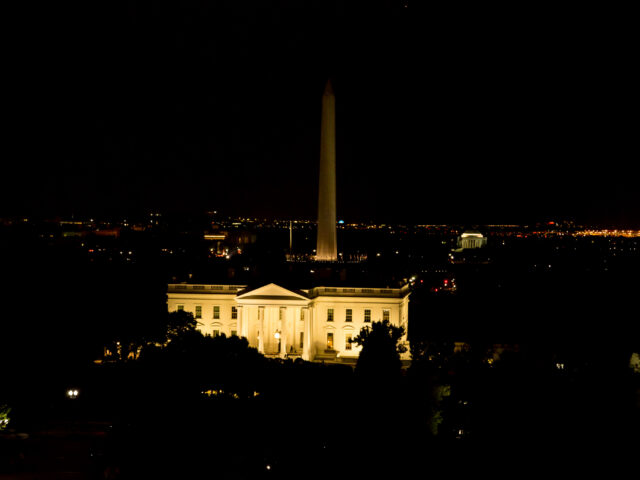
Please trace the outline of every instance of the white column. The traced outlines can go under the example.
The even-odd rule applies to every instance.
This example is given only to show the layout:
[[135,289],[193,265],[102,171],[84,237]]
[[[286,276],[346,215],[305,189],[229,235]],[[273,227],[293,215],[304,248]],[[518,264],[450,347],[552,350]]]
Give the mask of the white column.
[[281,358],[285,357],[287,353],[287,343],[288,331],[287,333],[288,327],[287,317],[290,309],[285,309],[283,313],[283,318],[280,323],[281,339],[281,345],[280,354]]
[[407,347],[407,351],[401,355],[401,359],[406,360],[410,358],[410,355],[408,341],[408,334],[409,320],[408,316],[409,310],[408,308],[409,298],[408,296],[403,299],[401,306],[400,326],[404,326],[405,330],[404,334],[401,340],[405,345]]
[[297,327],[297,322],[299,318],[301,307],[297,307],[293,309],[292,310],[292,323],[291,327],[292,343],[293,348],[294,346],[294,351],[297,351],[298,340],[296,336],[297,330],[296,325]]
[[310,317],[309,311],[305,312],[305,316],[303,324],[303,340],[302,359],[310,362],[309,345],[308,343],[309,339],[308,327],[309,323],[309,315]]
[[242,307],[240,307],[236,305],[236,329],[237,335],[241,337],[242,335],[243,327],[242,329],[243,322],[242,311]]
[[304,325],[303,352],[302,356],[303,360],[309,361],[313,360],[313,354],[312,347],[313,343],[312,332],[313,323],[312,316],[312,309],[308,308],[305,313]]
[[258,351],[264,355],[265,349],[265,339],[266,341],[265,334],[265,311],[264,307],[258,307],[259,328]]
[[240,335],[247,338],[249,341],[249,322],[250,306],[242,307],[241,311],[239,315],[242,319],[242,329],[238,331]]
[[262,323],[264,333],[263,338],[264,352],[273,353],[273,307],[266,306],[264,310],[263,322]]

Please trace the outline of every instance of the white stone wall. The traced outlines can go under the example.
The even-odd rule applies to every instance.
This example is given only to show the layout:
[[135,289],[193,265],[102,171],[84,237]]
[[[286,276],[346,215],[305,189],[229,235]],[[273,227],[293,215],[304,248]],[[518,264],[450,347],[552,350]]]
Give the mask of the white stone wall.
[[[334,349],[341,357],[358,357],[361,347],[352,344],[352,350],[347,350],[345,341],[347,334],[351,334],[352,338],[358,335],[362,328],[383,320],[383,310],[389,310],[389,322],[396,326],[402,325],[403,311],[403,299],[366,297],[346,297],[342,296],[330,297],[321,296],[314,299],[311,306],[315,313],[317,320],[313,334],[315,350],[321,353],[327,349],[327,334],[333,332]],[[346,312],[348,308],[352,309],[352,322],[346,322]],[[371,312],[371,322],[365,322],[365,312],[368,308]],[[328,311],[331,307],[334,312],[334,318],[332,322],[328,320]],[[405,318],[409,316],[405,313]]]
[[[307,360],[313,360],[317,354],[324,354],[327,349],[327,333],[333,333],[333,349],[338,357],[357,357],[362,349],[353,343],[351,350],[347,349],[347,336],[356,337],[364,327],[383,320],[385,309],[389,314],[389,320],[392,325],[405,327],[405,342],[408,323],[408,294],[404,298],[365,296],[318,296],[312,299],[303,298],[290,300],[245,299],[234,294],[192,293],[169,291],[168,296],[168,311],[176,311],[181,304],[184,310],[195,314],[197,305],[201,307],[201,318],[197,318],[199,330],[204,334],[213,335],[215,330],[229,337],[233,332],[248,339],[250,345],[267,354],[276,354],[279,340],[273,335],[277,331],[280,335],[281,355],[293,353]],[[214,319],[214,306],[220,307],[220,319]],[[371,310],[370,322],[365,322],[365,310]],[[346,317],[347,309],[352,309],[352,319],[348,322]],[[237,307],[237,319],[232,319],[232,307]],[[333,321],[328,321],[328,309],[333,309]],[[303,347],[300,349],[300,335],[303,331]],[[304,310],[304,318],[300,317]]]
[[[177,311],[179,304],[183,306],[184,310],[196,314],[196,306],[201,306],[201,318],[196,318],[198,325],[198,330],[207,335],[213,335],[214,330],[218,330],[222,334],[230,336],[233,330],[238,331],[237,320],[232,319],[232,306],[237,306],[234,295],[196,294],[169,294],[168,299],[168,311]],[[220,319],[214,319],[214,306],[220,306]]]

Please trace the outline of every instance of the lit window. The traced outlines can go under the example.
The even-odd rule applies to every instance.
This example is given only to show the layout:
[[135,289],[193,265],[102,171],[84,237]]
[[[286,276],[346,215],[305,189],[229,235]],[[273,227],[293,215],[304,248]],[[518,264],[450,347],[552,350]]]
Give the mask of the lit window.
[[334,343],[333,342],[333,334],[334,333],[331,332],[327,333],[327,350],[333,350]]
[[233,306],[231,308],[231,318],[233,319],[237,319],[237,307]]
[[383,313],[382,318],[383,316],[383,321],[389,321],[390,319],[390,311],[387,309],[383,309]]
[[345,350],[352,350],[352,334],[346,334],[345,339]]
[[213,309],[213,318],[216,319],[220,319],[220,306],[214,306]]
[[371,322],[371,310],[369,309],[365,309],[364,312],[364,321],[367,322]]
[[202,306],[199,306],[199,305],[195,307],[195,318],[198,319],[202,318]]
[[334,309],[330,308],[332,309],[328,309],[327,314],[327,320],[328,322],[332,322],[334,319]]
[[352,320],[352,309],[346,309],[346,314],[345,321],[347,322],[351,322]]
[[177,311],[184,311],[184,305],[177,305]]

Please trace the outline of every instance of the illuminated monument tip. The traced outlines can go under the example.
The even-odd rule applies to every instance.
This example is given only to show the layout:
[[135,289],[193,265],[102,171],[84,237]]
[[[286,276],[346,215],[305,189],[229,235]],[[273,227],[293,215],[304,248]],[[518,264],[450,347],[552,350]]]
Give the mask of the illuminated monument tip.
[[331,82],[331,81],[330,77],[327,81],[323,95],[324,96],[333,96],[334,94]]
[[337,261],[336,212],[336,176],[335,109],[335,98],[330,78],[326,84],[322,99],[321,138],[320,149],[319,188],[318,205],[318,223],[316,260],[323,261]]

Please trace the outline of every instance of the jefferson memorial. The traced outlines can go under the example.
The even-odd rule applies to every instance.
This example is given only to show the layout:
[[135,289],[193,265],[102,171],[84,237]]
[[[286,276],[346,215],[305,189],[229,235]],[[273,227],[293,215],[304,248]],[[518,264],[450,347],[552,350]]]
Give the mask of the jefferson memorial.
[[310,361],[347,361],[357,359],[361,348],[350,342],[366,326],[370,326],[372,322],[387,320],[393,325],[403,327],[405,332],[402,342],[407,342],[409,288],[365,288],[319,287],[303,290],[290,290],[272,283],[253,290],[241,285],[190,284],[168,284],[168,311],[184,310],[193,313],[198,323],[197,327],[203,334],[215,336],[220,335],[245,337],[251,346],[267,356],[286,358],[299,358]]

